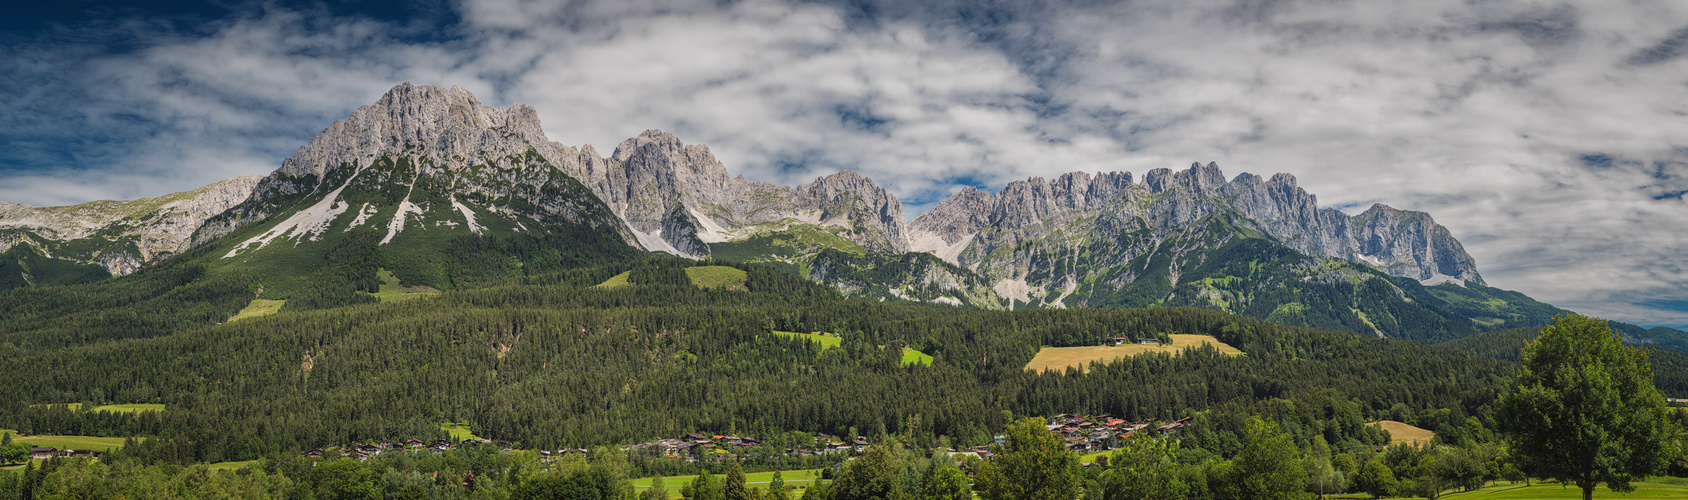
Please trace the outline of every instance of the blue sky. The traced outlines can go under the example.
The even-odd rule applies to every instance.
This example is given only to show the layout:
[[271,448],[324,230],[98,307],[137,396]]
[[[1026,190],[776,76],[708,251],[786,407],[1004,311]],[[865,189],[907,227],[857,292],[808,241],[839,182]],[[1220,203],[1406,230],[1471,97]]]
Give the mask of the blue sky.
[[146,6],[69,0],[0,9],[0,199],[43,206],[162,195],[232,176],[266,174],[321,129],[401,82],[463,86],[491,105],[535,105],[552,140],[609,150],[649,127],[672,131],[689,143],[708,144],[735,174],[789,185],[842,169],[861,171],[900,196],[918,213],[966,184],[994,190],[1013,180],[1073,171],[1133,171],[1215,161],[1229,174],[1290,172],[1326,206],[1362,210],[1374,202],[1429,212],[1463,241],[1489,283],[1589,314],[1651,325],[1688,325],[1688,68],[1688,5],[1673,1],[1562,2],[1468,1],[884,2],[683,1],[149,2]]

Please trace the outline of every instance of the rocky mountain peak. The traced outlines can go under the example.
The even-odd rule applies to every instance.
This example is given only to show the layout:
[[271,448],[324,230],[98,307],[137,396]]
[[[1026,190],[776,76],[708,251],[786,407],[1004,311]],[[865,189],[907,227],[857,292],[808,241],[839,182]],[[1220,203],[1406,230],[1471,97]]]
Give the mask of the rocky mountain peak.
[[468,91],[456,86],[450,89],[429,85],[416,86],[406,82],[392,88],[373,104],[360,107],[343,120],[334,122],[283,162],[277,173],[299,177],[314,175],[323,180],[332,169],[348,165],[360,170],[382,156],[414,156],[429,159],[441,166],[460,166],[472,164],[490,148],[504,154],[513,149],[524,149],[531,143],[546,143],[536,109],[517,103],[505,108],[493,108],[482,103]]

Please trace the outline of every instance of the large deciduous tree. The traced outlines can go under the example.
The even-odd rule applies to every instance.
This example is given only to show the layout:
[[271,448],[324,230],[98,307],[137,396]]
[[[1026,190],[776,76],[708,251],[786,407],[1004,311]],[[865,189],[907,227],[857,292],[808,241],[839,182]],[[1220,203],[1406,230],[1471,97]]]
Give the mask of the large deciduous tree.
[[1603,483],[1615,491],[1633,491],[1631,480],[1660,470],[1666,462],[1675,435],[1665,412],[1664,399],[1654,386],[1650,365],[1644,351],[1624,346],[1605,321],[1569,313],[1559,316],[1522,350],[1523,369],[1516,380],[1515,390],[1501,399],[1497,413],[1499,428],[1507,437],[1526,470],[1535,476],[1557,479],[1581,487],[1584,499],[1591,499],[1596,486]]
[[1077,457],[1067,449],[1060,437],[1048,431],[1039,419],[1029,418],[1010,425],[1006,431],[1007,443],[992,448],[994,458],[982,468],[978,476],[977,485],[981,496],[988,500],[1070,500],[1076,497],[1082,482],[1082,476]]

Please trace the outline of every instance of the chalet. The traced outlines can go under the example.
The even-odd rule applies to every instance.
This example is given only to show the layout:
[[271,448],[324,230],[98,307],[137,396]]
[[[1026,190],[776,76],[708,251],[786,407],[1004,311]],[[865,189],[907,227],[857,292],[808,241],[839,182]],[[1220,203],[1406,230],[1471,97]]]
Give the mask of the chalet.
[[74,449],[69,451],[68,449],[67,456],[73,458],[96,458],[103,453],[88,449]]
[[325,452],[321,448],[317,449],[313,449],[305,453],[306,458],[322,458]]
[[1186,423],[1192,418],[1187,417],[1159,427],[1155,430],[1162,435],[1178,437],[1181,433]]
[[712,440],[708,436],[700,434],[688,434],[682,439],[689,443],[695,443],[711,441]]
[[411,448],[421,448],[425,445],[422,440],[412,438],[405,441],[406,447]]
[[1160,345],[1160,340],[1155,338],[1141,338],[1137,339],[1137,344],[1148,345]]
[[357,447],[357,451],[367,455],[372,455],[380,453],[384,449],[379,446],[370,444],[365,444]]
[[1112,345],[1117,346],[1126,344],[1130,343],[1131,339],[1123,337],[1117,337],[1112,339]]
[[58,454],[59,450],[55,447],[32,447],[31,449],[30,458],[35,459],[46,459],[51,458]]

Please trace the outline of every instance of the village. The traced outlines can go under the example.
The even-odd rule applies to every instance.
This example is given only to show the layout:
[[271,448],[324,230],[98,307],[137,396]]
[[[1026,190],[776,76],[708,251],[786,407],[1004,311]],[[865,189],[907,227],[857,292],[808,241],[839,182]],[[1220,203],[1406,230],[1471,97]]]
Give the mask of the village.
[[[621,451],[643,452],[652,457],[691,462],[729,462],[780,455],[793,458],[818,458],[859,454],[872,445],[866,436],[847,437],[820,433],[804,436],[812,438],[801,442],[788,436],[777,438],[692,433],[681,436],[621,446]],[[1106,414],[1093,416],[1062,414],[1045,418],[1045,428],[1062,438],[1069,450],[1082,455],[1116,449],[1125,439],[1138,435],[1175,439],[1179,438],[1189,418],[1163,423],[1156,419],[1129,421]],[[470,438],[459,441],[410,439],[402,441],[383,441],[313,449],[304,453],[308,459],[338,456],[367,460],[383,453],[425,451],[438,453],[466,447],[495,446],[502,452],[514,452],[521,449],[516,443],[506,440],[487,440]],[[37,447],[32,452],[32,458],[69,457],[97,457],[104,453],[96,450],[65,450]],[[991,445],[979,445],[961,450],[938,450],[960,459],[970,458],[990,459]],[[586,455],[589,451],[583,447],[535,451],[542,462],[550,462],[573,454]],[[993,444],[1002,445],[1006,437],[997,434]]]

